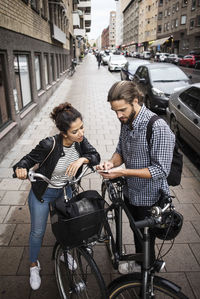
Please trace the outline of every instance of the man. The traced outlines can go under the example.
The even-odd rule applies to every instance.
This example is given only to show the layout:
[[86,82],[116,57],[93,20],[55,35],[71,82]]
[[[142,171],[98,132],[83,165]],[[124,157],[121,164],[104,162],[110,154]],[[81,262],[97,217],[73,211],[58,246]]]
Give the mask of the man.
[[[166,179],[170,171],[171,164],[175,142],[175,137],[166,123],[163,119],[158,119],[153,123],[151,140],[149,146],[146,139],[147,125],[150,119],[154,113],[147,109],[143,103],[143,94],[133,82],[129,81],[121,81],[115,83],[108,92],[108,102],[110,102],[111,108],[116,114],[121,123],[121,130],[118,144],[115,152],[110,160],[97,166],[97,170],[108,170],[108,173],[101,173],[104,178],[111,179],[122,176],[126,177],[127,183],[124,192],[125,202],[129,208],[135,220],[143,220],[149,213],[150,208],[160,199],[160,194],[161,190],[166,194],[170,194],[169,187]],[[150,256],[152,265],[155,259],[155,236],[152,229],[150,232],[151,243],[150,248],[151,252]],[[125,263],[120,265],[119,272],[123,274],[134,271],[131,264]],[[134,233],[135,244],[137,253],[142,252],[142,246]],[[125,163],[125,168],[115,168]]]

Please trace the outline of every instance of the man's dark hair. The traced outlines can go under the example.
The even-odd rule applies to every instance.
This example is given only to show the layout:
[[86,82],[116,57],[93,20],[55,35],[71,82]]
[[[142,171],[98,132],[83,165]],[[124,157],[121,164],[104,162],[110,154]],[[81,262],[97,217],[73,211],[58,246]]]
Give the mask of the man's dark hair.
[[131,104],[136,97],[138,100],[138,104],[142,106],[144,98],[144,94],[140,91],[138,87],[134,82],[130,81],[120,81],[115,83],[114,83],[112,87],[110,89],[108,93],[107,101],[110,102],[124,99],[127,103]]

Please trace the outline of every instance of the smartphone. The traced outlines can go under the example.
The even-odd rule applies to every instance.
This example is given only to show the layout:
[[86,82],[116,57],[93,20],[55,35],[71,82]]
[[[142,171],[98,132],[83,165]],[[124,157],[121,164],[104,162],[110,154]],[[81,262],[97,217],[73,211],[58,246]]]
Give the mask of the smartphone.
[[97,170],[98,173],[108,173],[108,170]]

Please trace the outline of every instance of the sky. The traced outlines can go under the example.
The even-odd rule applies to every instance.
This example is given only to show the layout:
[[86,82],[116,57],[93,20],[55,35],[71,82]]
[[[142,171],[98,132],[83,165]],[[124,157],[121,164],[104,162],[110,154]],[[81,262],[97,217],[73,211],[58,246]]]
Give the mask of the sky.
[[88,33],[89,40],[94,39],[96,40],[101,34],[104,28],[105,29],[109,24],[109,16],[110,16],[109,12],[113,10],[116,11],[116,2],[113,0],[91,0],[91,29],[90,33]]

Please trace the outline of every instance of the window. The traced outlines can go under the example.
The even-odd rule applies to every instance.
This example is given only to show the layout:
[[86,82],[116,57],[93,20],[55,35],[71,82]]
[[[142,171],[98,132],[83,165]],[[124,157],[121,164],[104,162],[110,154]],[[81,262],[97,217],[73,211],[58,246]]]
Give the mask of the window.
[[20,111],[30,103],[31,103],[31,89],[30,82],[29,63],[29,55],[25,54],[16,54],[14,60],[14,64],[15,78],[17,94],[17,101],[16,105],[17,109],[15,109]]
[[59,69],[59,58],[58,54],[56,54],[56,58],[57,70],[57,78],[59,78],[59,72],[60,74]]
[[162,25],[158,25],[157,29],[158,28],[157,30],[159,34],[160,32],[161,34],[162,29]]
[[175,7],[177,12],[179,9],[179,2],[177,2]]
[[191,10],[195,10],[196,6],[196,0],[192,0]]
[[39,12],[39,1],[37,0],[31,0],[31,8],[37,12]]
[[55,81],[55,76],[54,61],[54,56],[52,53],[51,56],[50,65],[51,69],[52,81]]
[[159,6],[163,6],[163,0],[159,0]]
[[0,100],[0,128],[1,130],[4,126],[4,125],[8,123],[11,118],[10,115],[10,109],[8,101],[7,93],[7,89],[5,67],[5,55],[0,53]]
[[195,25],[195,19],[191,19],[190,22],[190,29],[193,29]]
[[49,83],[49,74],[48,59],[48,54],[45,54],[44,57],[44,64],[45,78],[45,84],[48,85]]
[[186,15],[182,15],[181,18],[181,25],[186,24]]
[[200,94],[200,90],[198,88],[194,87],[193,87],[188,90],[180,94],[180,98],[190,109],[199,114],[200,114],[199,108],[198,107]]
[[164,13],[160,12],[158,14],[158,20],[161,20],[163,15],[163,14]]
[[178,19],[175,19],[175,27],[178,27]]
[[196,26],[200,26],[200,15],[198,15],[197,18]]
[[188,0],[182,0],[182,7],[183,7],[187,6],[188,2]]
[[35,67],[36,83],[37,91],[41,90],[41,59],[40,54],[35,54]]

